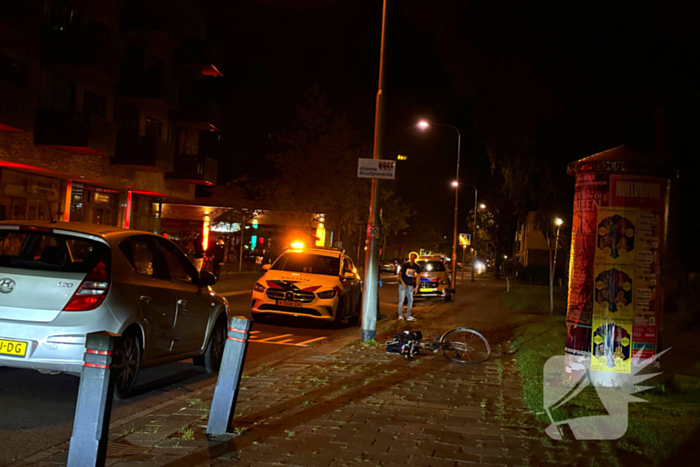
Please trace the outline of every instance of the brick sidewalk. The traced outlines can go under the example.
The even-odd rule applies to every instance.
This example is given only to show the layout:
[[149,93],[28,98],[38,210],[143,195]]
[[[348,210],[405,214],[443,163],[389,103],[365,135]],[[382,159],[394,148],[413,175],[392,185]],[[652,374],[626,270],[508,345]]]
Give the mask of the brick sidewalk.
[[[307,350],[293,361],[262,369],[242,380],[234,425],[235,437],[219,442],[208,441],[204,435],[213,386],[162,406],[111,429],[108,464],[123,467],[148,464],[175,466],[215,465],[257,466],[280,465],[318,466],[365,465],[405,466],[506,465],[615,465],[608,444],[549,440],[522,403],[522,392],[513,357],[503,353],[496,336],[504,336],[503,330],[488,334],[494,348],[494,357],[485,364],[470,366],[453,365],[441,355],[422,354],[411,362],[385,352],[383,346],[369,346],[350,341],[324,345]],[[475,308],[459,302],[428,307],[419,313],[420,321],[412,326],[428,335],[443,331],[448,324],[462,322],[468,325]],[[503,314],[505,308],[494,288],[484,287],[470,291],[468,303],[478,303],[484,316]],[[67,444],[26,459],[17,465],[53,465],[65,463]],[[398,323],[385,319],[387,333],[396,332]]]

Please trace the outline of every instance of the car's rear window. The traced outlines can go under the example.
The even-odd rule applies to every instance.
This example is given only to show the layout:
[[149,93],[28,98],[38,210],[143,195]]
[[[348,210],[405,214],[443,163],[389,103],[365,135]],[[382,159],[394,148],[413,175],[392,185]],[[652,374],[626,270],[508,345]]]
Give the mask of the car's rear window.
[[9,268],[73,272],[88,272],[92,270],[108,248],[104,243],[83,238],[56,234],[48,232],[28,232],[4,230],[0,230],[0,266]]
[[276,260],[271,269],[276,270],[334,276],[338,276],[340,268],[340,258],[331,256],[318,255],[307,253],[284,253]]
[[442,261],[418,261],[418,263],[421,267],[423,272],[445,272],[445,266]]

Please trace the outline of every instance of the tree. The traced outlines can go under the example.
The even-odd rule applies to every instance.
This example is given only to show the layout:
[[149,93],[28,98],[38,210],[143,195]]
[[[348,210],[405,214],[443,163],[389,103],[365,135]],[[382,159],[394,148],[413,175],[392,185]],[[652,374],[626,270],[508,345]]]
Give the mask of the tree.
[[[297,105],[297,116],[290,131],[277,136],[284,150],[270,156],[281,176],[266,186],[265,195],[290,210],[308,212],[310,219],[313,212],[326,214],[326,229],[336,232],[335,239],[341,241],[344,246],[357,245],[359,261],[364,239],[370,192],[369,180],[357,178],[357,159],[371,154],[371,143],[362,140],[343,114],[334,113],[328,106],[321,90],[317,85],[305,94],[303,102]],[[381,201],[383,215],[382,226],[388,232],[395,233],[407,228],[406,220],[411,210],[390,189],[383,194]]]

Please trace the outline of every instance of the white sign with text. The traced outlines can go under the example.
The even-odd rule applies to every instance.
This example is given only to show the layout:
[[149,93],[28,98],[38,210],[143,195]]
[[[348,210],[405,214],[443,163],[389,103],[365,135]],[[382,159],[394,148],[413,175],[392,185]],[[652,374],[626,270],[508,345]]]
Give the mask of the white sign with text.
[[358,161],[358,172],[357,176],[360,178],[395,179],[396,161],[375,159],[360,158]]

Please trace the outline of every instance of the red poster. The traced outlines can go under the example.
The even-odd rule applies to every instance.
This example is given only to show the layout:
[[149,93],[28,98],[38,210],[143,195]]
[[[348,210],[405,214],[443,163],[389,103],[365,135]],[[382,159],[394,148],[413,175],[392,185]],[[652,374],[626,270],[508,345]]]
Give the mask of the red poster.
[[565,349],[568,354],[587,356],[590,352],[592,315],[594,270],[595,244],[597,228],[597,214],[599,206],[608,206],[608,174],[579,173],[576,177],[572,231],[572,237],[567,318],[567,335]]

